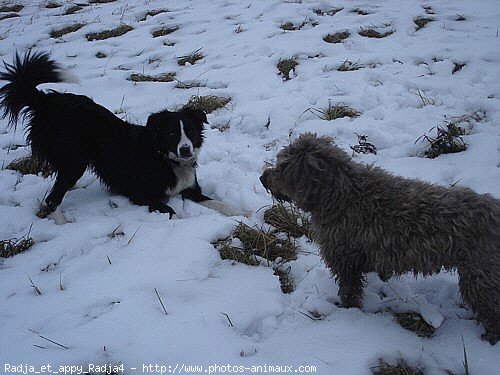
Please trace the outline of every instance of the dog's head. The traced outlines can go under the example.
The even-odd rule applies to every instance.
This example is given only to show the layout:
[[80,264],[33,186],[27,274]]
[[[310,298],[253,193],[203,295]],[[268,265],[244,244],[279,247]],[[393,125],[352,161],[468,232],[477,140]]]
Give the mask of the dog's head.
[[346,182],[346,170],[350,168],[351,162],[347,154],[338,148],[332,145],[332,139],[328,137],[319,137],[315,134],[306,133],[299,136],[297,140],[277,153],[277,162],[274,168],[266,169],[260,178],[260,180],[264,187],[277,199],[292,202],[304,210],[311,211],[319,207],[322,199],[327,199],[327,195]]
[[202,144],[203,140],[204,123],[208,123],[207,118],[204,112],[200,110],[187,108],[177,112],[170,112],[166,110],[150,115],[148,119],[146,127],[151,129],[152,133],[154,150],[162,155],[165,159],[169,159],[181,163],[187,163],[196,160]]

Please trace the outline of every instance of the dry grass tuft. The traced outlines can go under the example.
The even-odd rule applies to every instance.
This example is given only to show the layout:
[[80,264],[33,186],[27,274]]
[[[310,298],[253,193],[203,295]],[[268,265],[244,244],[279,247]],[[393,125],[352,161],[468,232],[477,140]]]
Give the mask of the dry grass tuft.
[[145,15],[141,18],[140,17],[139,21],[144,21],[149,17],[153,17],[160,14],[170,12],[166,9],[165,9],[161,8],[163,9],[158,9],[147,11]]
[[36,175],[41,173],[43,177],[47,177],[51,175],[53,171],[47,163],[38,159],[37,157],[31,155],[13,160],[6,168],[17,171],[24,175],[28,174],[32,174]]
[[123,35],[132,30],[133,30],[133,27],[125,24],[123,24],[113,29],[107,30],[105,30],[100,32],[96,32],[88,33],[86,37],[88,41],[101,40],[110,39],[108,38],[117,37]]
[[100,59],[102,58],[106,58],[107,56],[107,54],[101,51],[98,51],[95,56],[95,57]]
[[321,119],[329,121],[337,119],[346,117],[353,118],[360,116],[361,112],[358,111],[344,104],[339,103],[332,105],[330,100],[328,106],[324,108],[308,108],[305,112],[309,111]]
[[435,332],[435,328],[431,325],[427,323],[419,313],[413,312],[406,312],[404,313],[394,313],[394,315],[399,325],[400,325],[404,328],[413,332],[420,337],[424,337],[428,338],[433,336]]
[[192,96],[188,102],[182,108],[184,109],[189,108],[202,110],[208,114],[227,105],[232,99],[228,97],[222,97],[214,95],[208,95],[206,96]]
[[171,34],[179,29],[179,27],[175,26],[171,27],[163,27],[160,29],[154,30],[152,33],[153,38],[159,37]]
[[255,266],[259,265],[259,262],[254,255],[248,252],[241,248],[234,246],[231,238],[218,241],[214,244],[215,248],[219,251],[221,258],[224,260],[228,259],[240,263],[246,264],[251,266]]
[[356,8],[352,10],[351,9],[351,13],[355,13],[359,15],[367,15],[371,14],[367,11],[360,8]]
[[417,31],[425,27],[429,22],[433,22],[434,20],[434,18],[428,17],[421,17],[421,16],[414,19],[414,23],[415,23],[417,27],[416,30]]
[[318,8],[313,10],[314,13],[319,16],[334,16],[334,15],[344,9],[342,8],[332,8],[327,10]]
[[323,38],[324,41],[330,43],[340,43],[342,42],[350,36],[350,32],[346,30],[342,31],[331,34],[329,34],[324,37]]
[[63,5],[55,1],[50,1],[46,4],[45,8],[49,9],[53,9],[58,8],[62,6]]
[[435,158],[442,154],[457,153],[467,150],[467,146],[462,136],[466,134],[465,129],[450,122],[446,127],[438,126],[434,127],[437,133],[435,137],[429,136],[425,134],[418,138],[415,143],[421,140],[428,141],[428,148],[423,154],[428,158]]
[[204,55],[200,52],[201,48],[197,50],[196,50],[185,56],[180,56],[178,59],[178,65],[183,66],[184,66],[188,63],[192,65],[197,61],[203,59]]
[[176,72],[167,72],[169,73],[165,73],[157,75],[147,75],[139,73],[132,73],[128,79],[129,80],[135,82],[170,82],[174,81],[174,77],[176,76]]
[[423,8],[426,14],[434,15],[435,13],[435,12],[431,6],[423,6]]
[[466,64],[464,63],[454,63],[454,67],[452,71],[452,74],[454,74],[462,70],[462,68],[466,66]]
[[0,12],[16,12],[16,13],[20,11],[24,8],[24,6],[20,4],[16,4],[12,5],[4,5],[0,7]]
[[83,9],[84,7],[84,5],[82,4],[80,5],[75,5],[68,8],[66,10],[64,14],[65,15],[70,15],[75,13]]
[[286,205],[282,202],[276,202],[264,212],[264,221],[275,228],[278,232],[283,232],[292,237],[300,237],[305,236],[310,239],[312,239],[312,231],[310,219],[308,215],[294,206],[292,205]]
[[355,153],[360,153],[367,154],[371,153],[376,155],[377,151],[376,146],[371,143],[366,140],[368,140],[368,136],[361,134],[355,133],[357,136],[358,140],[358,144],[350,147],[353,151],[353,155]]
[[379,365],[372,368],[373,372],[373,375],[424,375],[423,369],[417,368],[415,369],[408,365],[408,364],[403,358],[399,358],[396,365],[391,365],[383,360],[384,359],[379,359]]
[[[252,227],[240,221],[237,226],[233,231],[230,238],[219,242],[218,250],[225,259],[232,259],[247,264],[254,265],[258,264],[257,256],[272,262],[278,260],[284,262],[296,259],[298,250],[297,247],[290,238],[285,239],[278,237],[275,230],[262,228]],[[234,239],[238,239],[241,246],[234,246]]]
[[[3,240],[0,241],[0,257],[5,258],[11,257],[25,251],[35,244],[35,241],[29,236],[30,232],[27,235],[19,239],[15,239]],[[31,232],[31,227],[30,230]]]
[[65,35],[69,33],[75,32],[82,28],[82,27],[86,25],[82,23],[75,23],[75,24],[64,27],[60,29],[56,29],[52,30],[49,34],[51,38],[60,38]]
[[8,19],[11,18],[20,17],[20,15],[16,13],[10,13],[0,16],[0,20]]
[[363,65],[356,62],[353,62],[349,60],[345,60],[337,69],[339,71],[355,71],[365,67]]
[[377,27],[369,27],[365,28],[361,27],[360,31],[358,31],[358,34],[365,37],[372,38],[383,38],[388,36],[394,33],[394,29],[390,29],[385,31],[379,31],[378,32]]
[[280,60],[277,65],[277,67],[284,79],[285,80],[289,80],[291,79],[290,74],[291,71],[295,72],[295,68],[298,64],[298,63],[295,58],[290,58],[288,59]]
[[99,4],[115,2],[118,0],[89,0],[88,3],[91,4]]
[[424,156],[430,158],[435,158],[442,154],[455,153],[467,150],[467,146],[462,136],[470,134],[475,123],[483,121],[486,115],[484,111],[477,111],[473,113],[455,117],[451,117],[451,120],[447,122],[445,126],[436,126],[430,130],[436,129],[436,136],[430,136],[426,134],[419,137],[415,142],[415,145],[418,141],[422,140],[428,143]]

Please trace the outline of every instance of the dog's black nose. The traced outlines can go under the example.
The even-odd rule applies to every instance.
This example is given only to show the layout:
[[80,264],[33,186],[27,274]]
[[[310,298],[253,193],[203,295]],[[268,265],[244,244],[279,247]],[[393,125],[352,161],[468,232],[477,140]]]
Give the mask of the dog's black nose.
[[188,158],[192,156],[190,147],[186,146],[182,146],[179,150],[180,157],[184,158]]

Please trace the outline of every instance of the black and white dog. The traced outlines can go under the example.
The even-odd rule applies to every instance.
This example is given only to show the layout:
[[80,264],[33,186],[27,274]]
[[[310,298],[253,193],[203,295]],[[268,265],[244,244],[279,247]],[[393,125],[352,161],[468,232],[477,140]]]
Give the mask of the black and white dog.
[[48,54],[28,52],[22,57],[17,53],[13,64],[4,63],[5,71],[0,74],[0,79],[8,82],[0,91],[0,105],[3,109],[3,117],[9,117],[9,125],[15,126],[20,116],[27,118],[27,138],[31,146],[33,155],[46,162],[57,174],[55,183],[39,213],[42,218],[54,212],[58,213],[63,197],[89,167],[112,192],[126,196],[135,204],[148,206],[150,211],[166,212],[172,217],[176,212],[167,204],[169,197],[179,194],[183,197],[215,209],[228,216],[246,214],[221,202],[212,200],[202,193],[196,177],[196,162],[203,140],[204,123],[208,122],[203,110],[185,109],[178,112],[163,111],[150,115],[145,127],[127,123],[86,96],[50,91],[46,93],[36,88],[38,84],[63,82],[66,78],[57,64],[49,58]]

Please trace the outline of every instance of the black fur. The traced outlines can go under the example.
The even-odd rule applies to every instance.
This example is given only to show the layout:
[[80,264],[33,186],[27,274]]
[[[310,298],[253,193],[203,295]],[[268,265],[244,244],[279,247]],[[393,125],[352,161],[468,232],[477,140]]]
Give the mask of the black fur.
[[[174,215],[173,209],[164,203],[169,199],[169,192],[180,193],[185,198],[199,202],[210,199],[202,194],[195,175],[197,153],[203,142],[203,123],[207,123],[206,114],[199,110],[187,109],[176,112],[163,111],[150,115],[145,127],[127,123],[86,96],[52,91],[45,93],[35,88],[41,83],[62,82],[63,78],[57,65],[44,53],[28,53],[22,57],[17,53],[13,65],[4,63],[5,71],[0,74],[0,79],[9,82],[0,89],[0,105],[3,109],[3,118],[8,117],[10,126],[16,125],[21,114],[27,121],[27,137],[34,155],[48,163],[58,173],[55,183],[46,200],[45,214],[52,212],[60,205],[63,197],[89,167],[112,192],[126,196],[135,204],[149,206],[150,211],[156,210]],[[180,135],[180,120],[184,125],[184,131],[192,143],[194,153],[187,159],[177,154]],[[191,182],[187,184],[178,177],[188,170]]]

